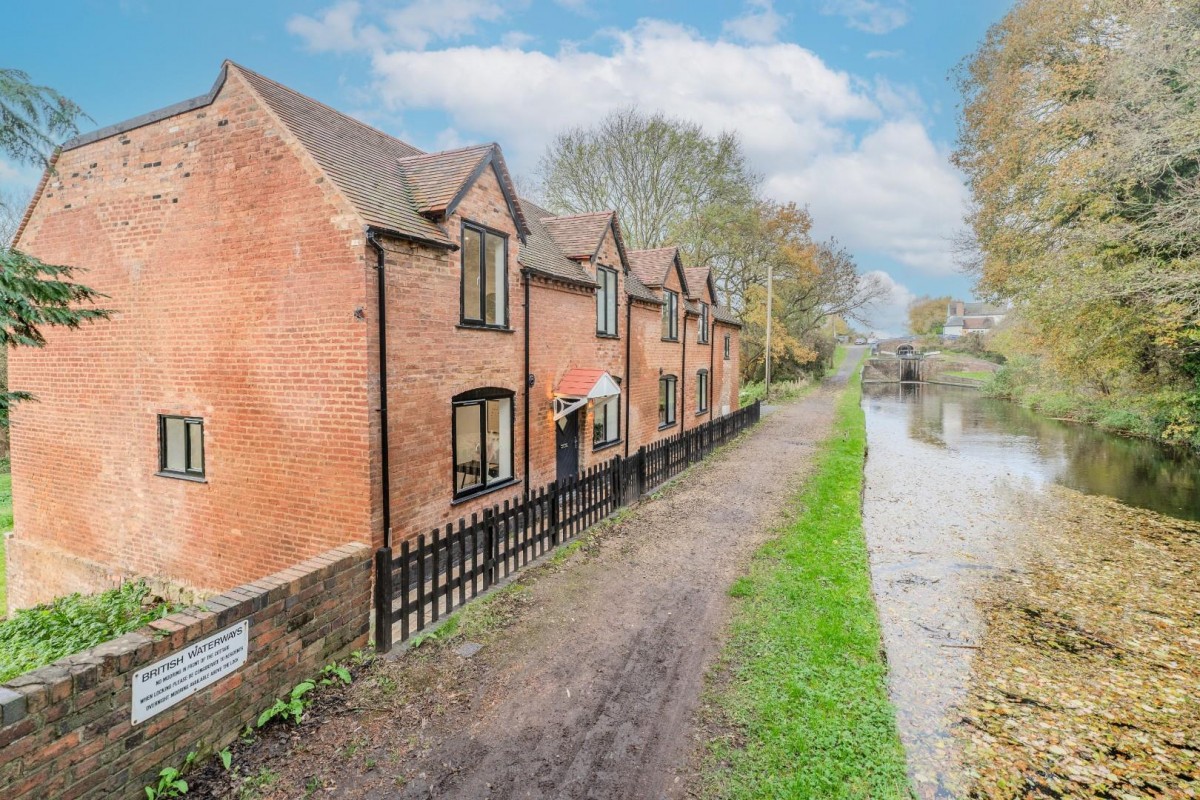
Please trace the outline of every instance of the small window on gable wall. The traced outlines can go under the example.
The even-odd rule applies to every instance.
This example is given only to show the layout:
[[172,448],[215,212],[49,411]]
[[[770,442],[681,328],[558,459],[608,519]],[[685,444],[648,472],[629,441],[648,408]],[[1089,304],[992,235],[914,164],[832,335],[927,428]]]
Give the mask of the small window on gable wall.
[[597,304],[597,334],[608,336],[618,336],[617,315],[617,297],[618,275],[615,270],[605,267],[597,267],[597,279],[598,287],[596,292]]
[[167,415],[158,415],[159,437],[159,467],[158,474],[165,477],[175,477],[202,480],[205,474],[204,465],[203,422],[201,418]]
[[700,309],[700,321],[698,335],[698,343],[705,344],[709,342],[709,304],[701,302],[699,305]]
[[496,327],[508,327],[507,276],[507,236],[465,223],[462,228],[462,248],[461,322],[465,325]]
[[728,361],[731,357],[731,334],[726,333],[724,336],[724,359]]

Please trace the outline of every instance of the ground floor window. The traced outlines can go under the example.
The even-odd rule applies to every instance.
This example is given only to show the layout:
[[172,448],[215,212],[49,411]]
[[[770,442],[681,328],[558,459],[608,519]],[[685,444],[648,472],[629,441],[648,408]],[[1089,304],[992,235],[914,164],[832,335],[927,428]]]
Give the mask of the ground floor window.
[[513,392],[496,389],[479,389],[456,396],[453,401],[454,496],[461,497],[485,490],[490,486],[507,482],[513,479]]
[[676,377],[672,375],[660,378],[659,385],[659,422],[660,428],[676,424]]
[[595,401],[593,409],[593,446],[596,448],[616,442],[620,437],[620,399],[618,395]]
[[203,420],[199,418],[167,415],[159,415],[159,474],[171,477],[204,478]]
[[709,405],[709,372],[703,369],[698,371],[697,376],[697,413],[707,412]]

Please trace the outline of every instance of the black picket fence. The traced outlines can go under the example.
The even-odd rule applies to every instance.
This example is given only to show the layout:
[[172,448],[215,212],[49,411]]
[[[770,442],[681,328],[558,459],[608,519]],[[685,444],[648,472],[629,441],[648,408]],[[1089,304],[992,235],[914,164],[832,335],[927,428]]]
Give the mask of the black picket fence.
[[395,557],[390,547],[376,551],[375,628],[376,649],[383,654],[392,649],[394,624],[400,624],[400,642],[429,626],[513,573],[648,493],[760,420],[761,404],[754,404],[642,448],[627,458],[618,456],[570,478],[560,480],[466,518],[401,543]]

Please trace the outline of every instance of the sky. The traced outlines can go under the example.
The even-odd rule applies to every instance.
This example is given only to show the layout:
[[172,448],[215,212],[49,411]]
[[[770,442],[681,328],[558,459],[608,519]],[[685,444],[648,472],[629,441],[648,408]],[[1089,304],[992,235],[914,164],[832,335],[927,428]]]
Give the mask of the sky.
[[[92,119],[84,129],[108,125],[208,91],[226,57],[429,151],[496,140],[519,184],[531,184],[544,146],[562,129],[593,124],[611,110],[632,105],[700,122],[709,132],[736,130],[769,198],[808,206],[817,238],[835,237],[853,253],[862,271],[882,273],[890,294],[868,312],[867,329],[893,334],[904,332],[908,302],[920,295],[971,297],[972,280],[958,271],[952,243],[969,199],[962,177],[948,161],[955,142],[959,97],[951,72],[1011,5],[1011,0],[751,0],[741,2],[554,0],[212,0],[200,5],[147,0],[59,0],[53,3],[24,3],[6,13],[5,47],[0,66],[25,70],[34,82],[52,87],[79,103]],[[40,173],[0,160],[0,190],[32,192]]]

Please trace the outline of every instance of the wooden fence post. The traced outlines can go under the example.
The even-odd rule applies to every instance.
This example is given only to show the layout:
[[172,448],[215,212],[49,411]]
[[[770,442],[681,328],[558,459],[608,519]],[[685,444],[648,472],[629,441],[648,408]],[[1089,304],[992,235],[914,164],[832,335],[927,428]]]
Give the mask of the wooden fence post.
[[559,483],[556,479],[551,485],[550,497],[551,547],[557,546],[559,539],[559,519],[560,515],[559,502]]
[[375,556],[375,607],[376,611],[375,628],[375,647],[377,653],[384,654],[390,652],[392,645],[393,587],[391,557],[391,548],[384,547],[377,550]]
[[638,450],[637,457],[637,497],[639,498],[645,493],[646,471],[646,448],[644,445]]
[[483,509],[483,532],[484,536],[483,547],[484,552],[483,563],[483,591],[489,590],[492,582],[492,546],[494,539],[494,532],[493,527],[495,516],[493,509]]

